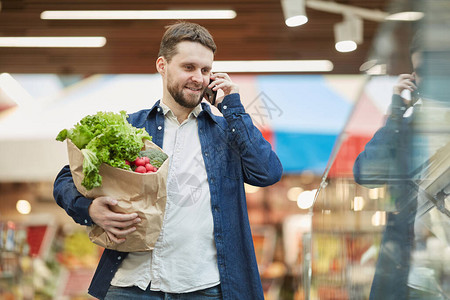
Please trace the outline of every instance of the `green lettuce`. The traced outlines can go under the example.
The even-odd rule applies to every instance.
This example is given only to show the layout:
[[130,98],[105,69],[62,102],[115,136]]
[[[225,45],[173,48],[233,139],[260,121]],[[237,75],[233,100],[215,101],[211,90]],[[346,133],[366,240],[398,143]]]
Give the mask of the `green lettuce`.
[[60,131],[55,140],[62,141],[69,139],[80,149],[83,155],[83,172],[84,178],[81,184],[88,190],[100,186],[102,182],[102,178],[99,174],[99,166],[103,163],[122,169],[131,170],[130,166],[124,161],[134,161],[144,146],[144,140],[152,140],[151,136],[142,128],[133,127],[127,120],[128,116],[124,110],[119,113],[103,112],[86,116],[71,129],[64,129]]

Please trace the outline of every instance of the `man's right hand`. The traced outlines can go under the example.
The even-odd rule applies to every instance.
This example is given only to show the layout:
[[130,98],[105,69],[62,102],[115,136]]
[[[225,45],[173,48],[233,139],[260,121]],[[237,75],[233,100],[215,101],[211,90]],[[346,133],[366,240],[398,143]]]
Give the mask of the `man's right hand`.
[[396,84],[393,88],[393,93],[401,96],[402,91],[404,90],[408,90],[411,92],[416,91],[417,87],[415,83],[415,79],[414,74],[400,74],[398,80]]
[[117,213],[111,210],[111,206],[117,205],[118,201],[110,197],[103,196],[94,199],[89,207],[89,214],[94,223],[103,228],[112,241],[119,244],[125,242],[125,236],[136,230],[135,224],[139,223],[141,220],[136,213],[125,214],[123,213]]

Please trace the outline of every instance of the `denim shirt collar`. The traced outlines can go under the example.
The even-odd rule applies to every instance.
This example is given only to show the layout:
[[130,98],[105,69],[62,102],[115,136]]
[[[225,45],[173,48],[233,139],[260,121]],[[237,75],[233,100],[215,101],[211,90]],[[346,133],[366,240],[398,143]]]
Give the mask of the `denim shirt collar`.
[[[211,120],[218,124],[219,124],[218,120],[218,116],[214,115],[211,110],[210,106],[206,103],[202,102],[201,105],[202,110],[198,115],[199,117],[203,115],[207,115]],[[148,118],[154,113],[158,112],[163,109],[162,108],[160,102],[161,104],[161,100],[157,100],[153,106],[149,111],[146,117]]]

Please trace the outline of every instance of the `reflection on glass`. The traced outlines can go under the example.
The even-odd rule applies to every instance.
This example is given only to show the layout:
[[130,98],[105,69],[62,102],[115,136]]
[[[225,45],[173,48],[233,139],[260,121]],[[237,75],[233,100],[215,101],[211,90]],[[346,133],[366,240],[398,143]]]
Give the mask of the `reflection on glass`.
[[450,33],[450,1],[393,1],[392,9],[398,9],[403,5],[405,9],[423,13],[424,17],[414,22],[388,21],[381,26],[369,61],[373,62],[367,71],[377,66],[385,66],[382,72],[366,72],[370,75],[344,131],[340,137],[326,172],[313,210],[311,244],[311,272],[307,299],[450,299]]

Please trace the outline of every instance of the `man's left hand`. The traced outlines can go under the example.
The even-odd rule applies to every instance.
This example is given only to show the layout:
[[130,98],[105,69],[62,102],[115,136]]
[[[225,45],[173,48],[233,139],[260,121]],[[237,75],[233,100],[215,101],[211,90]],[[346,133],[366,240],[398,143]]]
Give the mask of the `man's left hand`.
[[215,73],[210,77],[213,81],[208,87],[213,89],[215,91],[222,90],[224,94],[223,96],[216,99],[216,101],[215,106],[216,106],[223,101],[224,97],[231,94],[239,92],[239,88],[237,84],[233,83],[231,79],[227,73]]

